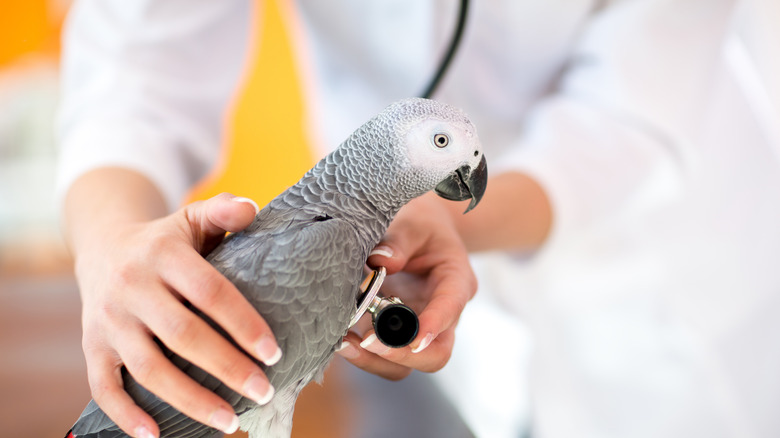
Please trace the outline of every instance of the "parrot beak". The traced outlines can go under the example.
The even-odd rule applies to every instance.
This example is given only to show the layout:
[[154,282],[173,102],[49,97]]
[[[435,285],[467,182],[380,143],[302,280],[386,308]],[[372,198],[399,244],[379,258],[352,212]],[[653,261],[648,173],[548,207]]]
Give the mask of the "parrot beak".
[[441,197],[448,200],[460,201],[471,199],[470,203],[464,214],[469,212],[479,203],[483,196],[486,189],[488,176],[486,160],[484,154],[477,167],[473,169],[465,165],[456,170],[436,186],[434,190]]

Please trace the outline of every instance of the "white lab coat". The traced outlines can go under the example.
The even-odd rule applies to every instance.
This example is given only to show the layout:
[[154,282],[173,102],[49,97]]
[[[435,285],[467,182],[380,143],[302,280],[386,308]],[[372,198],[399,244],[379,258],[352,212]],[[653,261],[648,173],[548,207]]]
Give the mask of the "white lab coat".
[[[538,437],[772,437],[780,435],[780,269],[780,169],[776,104],[767,72],[777,68],[777,60],[756,62],[732,36],[741,6],[733,0],[499,1],[473,3],[462,47],[437,97],[466,109],[479,128],[492,173],[521,170],[535,177],[548,193],[555,213],[553,229],[543,248],[534,254],[491,254],[474,256],[481,292],[462,318],[453,359],[437,379],[478,436],[517,436],[529,425]],[[79,174],[97,166],[122,165],[142,172],[159,185],[171,207],[177,206],[190,186],[216,162],[223,113],[235,90],[248,47],[250,2],[190,0],[84,0],[76,3],[66,32],[59,188],[62,193]],[[419,93],[432,73],[454,28],[457,2],[406,0],[302,1],[284,10],[293,32],[308,101],[310,134],[324,154],[370,115],[394,100]],[[765,11],[778,9],[756,0]]]

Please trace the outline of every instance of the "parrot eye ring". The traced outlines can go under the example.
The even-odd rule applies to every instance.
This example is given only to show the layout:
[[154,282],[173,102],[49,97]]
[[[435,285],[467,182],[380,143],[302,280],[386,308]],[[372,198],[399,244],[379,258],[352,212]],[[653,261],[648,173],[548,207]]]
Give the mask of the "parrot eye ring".
[[439,148],[443,148],[447,146],[448,145],[450,140],[448,136],[445,134],[440,134],[442,133],[434,135],[433,140],[434,144]]

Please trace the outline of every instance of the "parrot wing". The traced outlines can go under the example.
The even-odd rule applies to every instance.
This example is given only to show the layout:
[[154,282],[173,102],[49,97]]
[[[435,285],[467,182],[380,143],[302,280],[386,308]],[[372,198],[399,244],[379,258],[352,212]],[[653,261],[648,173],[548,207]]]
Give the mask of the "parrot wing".
[[281,361],[265,371],[274,387],[279,390],[325,365],[346,332],[348,323],[354,313],[366,255],[356,229],[345,220],[300,211],[273,229],[261,232],[238,234],[227,240],[217,253],[210,256],[210,261],[234,283],[262,315],[271,328],[283,353]]

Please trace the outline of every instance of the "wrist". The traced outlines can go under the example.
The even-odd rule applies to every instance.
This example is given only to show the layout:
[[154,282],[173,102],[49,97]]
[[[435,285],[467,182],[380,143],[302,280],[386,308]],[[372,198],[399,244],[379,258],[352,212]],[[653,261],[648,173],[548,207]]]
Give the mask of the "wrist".
[[102,248],[107,236],[116,235],[121,226],[141,223],[158,218],[166,214],[165,204],[162,195],[153,183],[137,172],[119,168],[101,168],[86,173],[77,179],[70,187],[65,199],[63,215],[65,236],[68,244],[75,257]]

